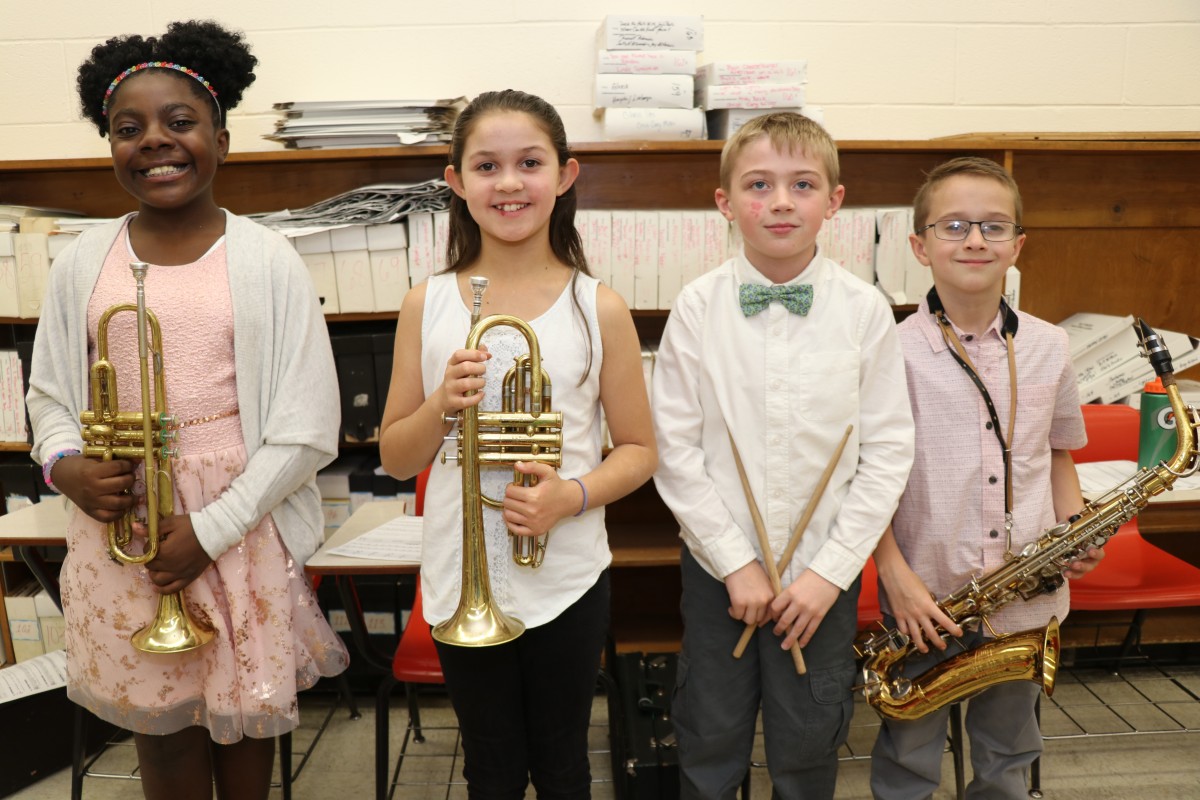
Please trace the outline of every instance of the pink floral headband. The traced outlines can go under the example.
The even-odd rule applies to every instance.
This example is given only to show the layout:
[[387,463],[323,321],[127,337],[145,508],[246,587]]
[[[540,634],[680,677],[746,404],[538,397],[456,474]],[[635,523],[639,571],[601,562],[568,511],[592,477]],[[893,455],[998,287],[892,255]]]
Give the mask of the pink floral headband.
[[105,93],[102,105],[102,115],[106,116],[111,97],[118,85],[126,78],[139,71],[152,68],[171,69],[190,76],[202,84],[210,93],[220,111],[220,106],[217,100],[217,93],[207,80],[190,68],[172,62],[158,61],[139,63],[127,69],[118,75],[110,84]]

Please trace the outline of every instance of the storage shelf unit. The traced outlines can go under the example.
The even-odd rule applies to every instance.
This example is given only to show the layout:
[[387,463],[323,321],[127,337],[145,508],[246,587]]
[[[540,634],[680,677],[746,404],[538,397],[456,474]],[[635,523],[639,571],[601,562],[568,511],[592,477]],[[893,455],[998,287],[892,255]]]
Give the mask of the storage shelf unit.
[[[923,141],[846,141],[838,144],[847,206],[908,205],[928,169],[958,155],[979,155],[999,161],[1012,171],[1022,190],[1028,239],[1021,256],[1023,309],[1054,323],[1078,311],[1140,315],[1155,326],[1200,334],[1193,254],[1200,251],[1200,207],[1193,198],[1200,181],[1200,140],[1147,134],[1080,137],[994,134]],[[422,181],[442,174],[446,161],[446,146],[328,151],[286,151],[232,154],[218,172],[214,189],[219,204],[240,214],[300,207],[369,183]],[[650,484],[608,508],[613,552],[613,630],[620,650],[659,650],[677,647],[680,628],[677,527]],[[580,209],[712,208],[722,142],[592,142],[573,145],[583,168],[577,185]],[[72,209],[95,216],[115,216],[134,209],[134,202],[117,184],[108,158],[0,162],[0,201]],[[650,341],[660,336],[667,312],[655,311],[634,313],[641,337]],[[1,319],[0,346],[32,335],[31,320]],[[332,328],[351,331],[358,322],[393,319],[395,314],[346,314],[326,318]],[[20,448],[4,447],[4,458],[28,458]]]

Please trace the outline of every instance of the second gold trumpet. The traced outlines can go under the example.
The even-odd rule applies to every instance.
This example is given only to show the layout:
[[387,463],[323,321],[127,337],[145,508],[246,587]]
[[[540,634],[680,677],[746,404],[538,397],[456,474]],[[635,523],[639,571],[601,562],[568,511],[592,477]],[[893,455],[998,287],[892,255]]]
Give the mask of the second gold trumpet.
[[[535,333],[527,322],[511,315],[494,315],[480,319],[483,295],[488,283],[486,278],[472,277],[470,281],[474,298],[470,332],[464,347],[478,350],[484,333],[496,326],[515,327],[525,337],[529,352],[519,357],[506,376],[502,411],[480,411],[476,404],[452,416],[443,416],[444,423],[458,422],[457,434],[446,438],[456,445],[453,452],[443,451],[442,462],[457,461],[462,468],[463,523],[462,583],[458,607],[452,617],[433,628],[432,636],[443,643],[462,646],[488,646],[513,640],[524,631],[524,623],[498,609],[492,597],[484,534],[482,508],[485,503],[499,509],[503,501],[487,497],[481,491],[479,470],[482,465],[515,465],[516,461],[546,463],[557,469],[561,465],[562,413],[550,411],[550,380],[541,367],[540,347]],[[513,557],[518,565],[537,567],[542,563],[547,537],[513,536]],[[514,468],[514,482],[532,486],[530,480]]]
[[[169,445],[176,435],[172,429],[175,419],[167,411],[160,325],[153,312],[146,308],[144,282],[148,266],[144,261],[129,264],[136,282],[136,304],[125,303],[113,305],[102,314],[97,328],[97,359],[90,372],[91,409],[80,413],[85,456],[108,461],[114,458],[144,461],[147,506],[147,540],[143,554],[133,556],[125,551],[133,536],[134,511],[108,525],[108,550],[113,559],[124,564],[144,564],[154,559],[158,554],[160,520],[175,513],[171,459],[177,452]],[[147,653],[181,653],[206,645],[215,635],[189,617],[181,592],[159,596],[156,618],[130,638],[134,648]],[[108,359],[108,324],[117,313],[136,311],[138,335],[138,358],[140,365],[141,411],[119,411],[116,369]],[[152,355],[154,363],[153,402],[148,360]]]

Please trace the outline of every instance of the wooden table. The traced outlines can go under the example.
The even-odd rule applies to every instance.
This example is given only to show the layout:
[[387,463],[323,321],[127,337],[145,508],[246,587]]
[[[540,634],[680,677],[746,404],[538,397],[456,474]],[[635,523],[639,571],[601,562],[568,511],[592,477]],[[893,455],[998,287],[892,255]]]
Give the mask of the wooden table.
[[403,514],[405,509],[405,501],[379,501],[365,504],[353,513],[306,563],[305,572],[312,576],[330,576],[334,578],[351,631],[352,641],[365,662],[384,675],[390,674],[392,654],[381,653],[371,645],[364,618],[354,591],[354,578],[364,576],[417,574],[420,568],[419,562],[393,562],[331,555],[329,551],[346,543]]
[[1200,489],[1170,491],[1155,498],[1138,516],[1138,529],[1145,541],[1200,569]]
[[14,554],[23,562],[61,610],[61,600],[57,578],[49,568],[41,552],[42,547],[66,547],[66,529],[68,518],[68,502],[65,497],[55,496],[13,512],[0,516],[0,548],[11,547]]

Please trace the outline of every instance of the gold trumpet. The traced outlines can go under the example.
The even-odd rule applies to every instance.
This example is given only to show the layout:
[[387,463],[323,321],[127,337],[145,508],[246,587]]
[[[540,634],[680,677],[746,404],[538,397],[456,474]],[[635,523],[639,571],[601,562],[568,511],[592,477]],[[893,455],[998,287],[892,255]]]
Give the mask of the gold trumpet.
[[[158,552],[160,519],[174,514],[171,459],[179,453],[168,444],[176,438],[174,417],[168,414],[162,358],[161,330],[155,314],[145,306],[144,280],[149,264],[135,261],[129,264],[136,282],[136,302],[111,305],[101,316],[97,330],[97,359],[90,371],[91,410],[81,412],[84,455],[106,461],[116,458],[144,461],[147,508],[147,543],[142,555],[131,555],[124,551],[131,542],[135,517],[132,509],[120,519],[107,525],[108,549],[112,558],[122,564],[143,564],[154,559]],[[160,596],[155,620],[134,634],[130,641],[137,650],[149,653],[180,653],[201,647],[213,639],[215,633],[191,619],[180,592]],[[116,313],[136,311],[141,385],[141,411],[119,411],[116,368],[108,359],[108,325]],[[152,407],[148,356],[154,356],[154,401]],[[147,342],[146,325],[151,328],[151,342]]]
[[[483,294],[489,282],[485,277],[471,277],[470,282],[474,300],[466,349],[478,349],[484,333],[495,326],[510,326],[521,332],[527,341],[528,353],[516,359],[516,365],[506,374],[503,411],[495,412],[480,411],[476,404],[454,415],[442,415],[445,423],[458,421],[458,433],[445,438],[456,445],[454,452],[443,451],[441,462],[456,461],[462,467],[463,523],[462,585],[457,609],[451,617],[433,628],[432,636],[442,643],[463,646],[487,646],[509,642],[524,633],[524,623],[499,609],[492,598],[483,526],[482,504],[500,508],[502,501],[486,497],[480,488],[480,465],[512,465],[519,461],[547,463],[557,468],[561,465],[562,413],[550,411],[549,378],[541,367],[540,347],[535,333],[527,322],[511,315],[493,315],[480,319]],[[539,566],[546,546],[545,535],[534,542],[523,542],[534,537],[513,536],[513,558],[520,565]],[[533,485],[520,473],[514,469],[514,482]]]

